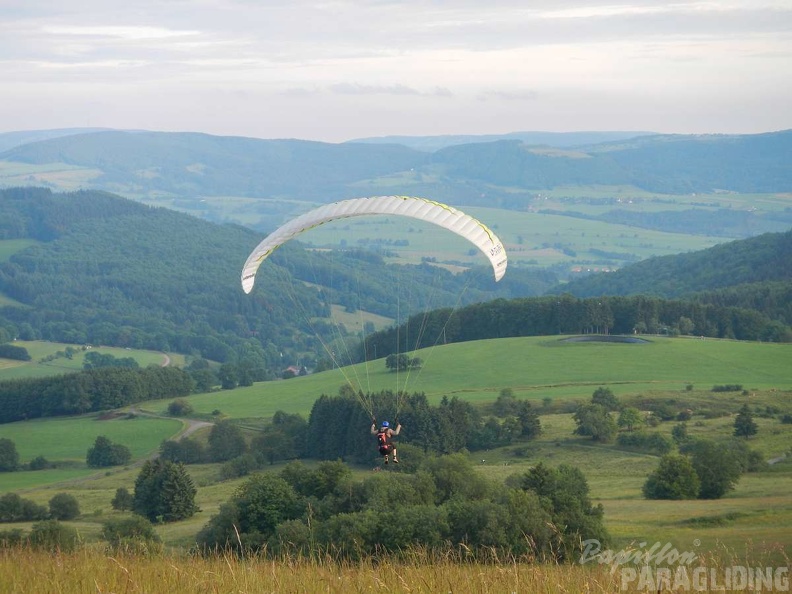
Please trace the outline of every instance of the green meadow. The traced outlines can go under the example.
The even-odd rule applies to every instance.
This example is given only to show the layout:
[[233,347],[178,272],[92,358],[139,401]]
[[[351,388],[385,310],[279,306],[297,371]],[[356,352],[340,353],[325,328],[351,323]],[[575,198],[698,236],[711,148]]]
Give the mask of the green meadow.
[[[31,356],[31,361],[19,361],[0,358],[0,381],[33,377],[41,377],[77,371],[83,368],[85,355],[89,352],[97,352],[117,358],[133,358],[142,367],[167,364],[182,367],[185,363],[185,356],[180,354],[115,347],[95,346],[85,348],[81,345],[74,345],[45,341],[14,341],[13,345],[25,348]],[[71,347],[71,354],[67,353],[67,347]]]
[[[396,390],[425,393],[430,402],[437,405],[443,396],[456,396],[474,402],[493,402],[502,388],[511,388],[516,396],[540,402],[547,397],[557,400],[586,398],[598,385],[609,385],[617,397],[661,391],[682,392],[689,383],[698,389],[710,390],[714,385],[740,384],[749,389],[788,389],[792,384],[792,345],[678,338],[646,337],[647,343],[564,342],[562,337],[520,337],[451,344],[418,350],[411,355],[423,359],[422,369],[397,374],[388,370],[383,359],[335,369],[321,373],[188,397],[196,412],[209,415],[216,409],[231,417],[267,417],[279,410],[307,415],[315,399],[322,394],[336,394],[343,384],[365,391]],[[143,408],[160,413],[165,411],[168,402],[156,401],[142,404]]]

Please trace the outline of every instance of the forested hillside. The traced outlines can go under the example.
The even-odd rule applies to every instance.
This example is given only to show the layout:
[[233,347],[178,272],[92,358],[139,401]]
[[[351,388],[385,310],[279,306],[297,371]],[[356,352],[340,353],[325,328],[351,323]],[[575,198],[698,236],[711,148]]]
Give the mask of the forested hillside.
[[[554,292],[566,292],[582,297],[605,295],[624,295],[645,294],[671,298],[677,298],[695,293],[714,291],[738,285],[749,285],[759,283],[780,283],[784,288],[792,284],[792,230],[784,233],[770,233],[747,239],[721,244],[705,250],[680,255],[651,258],[607,274],[593,275],[573,281],[558,287]],[[768,286],[767,293],[779,294],[779,285],[772,288]],[[739,303],[733,296],[731,304]]]
[[[295,243],[282,247],[260,272],[256,291],[246,296],[241,289],[239,275],[246,256],[261,238],[257,233],[237,226],[217,225],[167,209],[150,207],[105,193],[89,191],[59,194],[42,189],[0,190],[0,239],[32,238],[39,242],[0,262],[0,293],[20,304],[0,308],[0,338],[39,339],[174,351],[222,362],[243,363],[255,371],[253,379],[265,379],[297,359],[309,365],[325,352],[321,344],[345,332],[341,327],[312,320],[329,317],[331,304],[342,304],[350,313],[360,309],[390,317],[406,316],[417,307],[437,307],[486,300],[496,295],[490,273],[457,275],[430,265],[394,267],[385,264],[382,255],[356,250],[335,254],[304,251]],[[509,291],[543,291],[553,283],[552,275],[516,271],[512,284],[499,283],[500,295],[509,296]],[[393,276],[406,275],[410,282],[394,285]]]

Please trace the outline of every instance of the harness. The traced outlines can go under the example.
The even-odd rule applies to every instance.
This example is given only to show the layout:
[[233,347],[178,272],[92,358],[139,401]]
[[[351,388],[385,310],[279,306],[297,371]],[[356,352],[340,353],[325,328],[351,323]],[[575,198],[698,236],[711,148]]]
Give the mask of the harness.
[[379,452],[383,455],[387,454],[390,450],[390,447],[388,433],[388,429],[384,430],[380,429],[377,433],[378,448]]

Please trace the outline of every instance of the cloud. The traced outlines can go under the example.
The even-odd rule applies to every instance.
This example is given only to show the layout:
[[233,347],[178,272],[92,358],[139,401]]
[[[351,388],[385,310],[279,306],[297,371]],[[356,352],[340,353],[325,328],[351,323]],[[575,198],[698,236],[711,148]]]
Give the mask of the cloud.
[[[451,133],[499,131],[579,127],[583,117],[591,118],[587,130],[617,121],[651,130],[656,120],[693,129],[697,122],[715,132],[772,125],[776,128],[792,127],[792,97],[789,73],[792,60],[792,4],[787,0],[514,0],[427,2],[423,0],[102,0],[5,0],[0,6],[0,78],[4,81],[0,115],[0,131],[45,125],[68,127],[88,95],[93,124],[111,127],[174,127],[203,130],[209,125],[243,130],[262,108],[280,114],[260,132],[295,137],[322,134],[324,139],[376,135],[378,130],[407,125]],[[321,125],[306,122],[313,113],[322,114]],[[769,105],[760,115],[749,111],[751,105]],[[664,117],[652,117],[649,104]],[[377,101],[360,102],[368,95]]]
[[365,85],[353,83],[340,83],[329,86],[331,92],[344,95],[394,95],[398,96],[411,95],[422,95],[419,91],[401,84],[383,85]]

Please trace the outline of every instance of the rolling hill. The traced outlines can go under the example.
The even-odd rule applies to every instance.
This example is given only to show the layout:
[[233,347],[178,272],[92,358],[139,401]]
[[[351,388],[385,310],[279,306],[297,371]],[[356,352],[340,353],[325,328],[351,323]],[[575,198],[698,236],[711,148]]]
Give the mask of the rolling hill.
[[784,233],[770,233],[751,238],[721,244],[708,249],[679,255],[651,258],[631,265],[606,275],[595,275],[572,281],[556,289],[582,297],[605,295],[622,295],[645,294],[673,298],[740,285],[771,282],[792,283],[792,230]]

